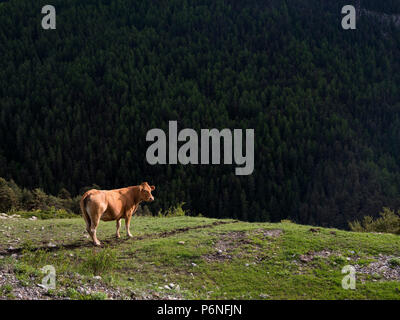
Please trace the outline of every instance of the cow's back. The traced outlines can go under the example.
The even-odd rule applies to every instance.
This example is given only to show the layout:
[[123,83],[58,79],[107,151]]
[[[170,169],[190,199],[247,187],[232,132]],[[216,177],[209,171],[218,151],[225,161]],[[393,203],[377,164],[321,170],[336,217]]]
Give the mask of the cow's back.
[[124,209],[126,202],[125,196],[122,191],[124,189],[117,189],[113,190],[90,190],[91,192],[87,195],[90,197],[90,201],[96,206],[101,213],[101,220],[106,221],[114,220],[120,218],[124,215]]

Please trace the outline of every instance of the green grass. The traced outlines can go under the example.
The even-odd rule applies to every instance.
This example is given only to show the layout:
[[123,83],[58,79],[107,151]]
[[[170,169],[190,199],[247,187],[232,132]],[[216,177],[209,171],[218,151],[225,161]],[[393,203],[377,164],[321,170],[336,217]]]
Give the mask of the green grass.
[[82,269],[82,273],[88,273],[92,274],[97,275],[103,274],[115,269],[118,267],[117,260],[117,252],[109,248],[104,248],[104,249],[88,251],[86,253],[83,257]]
[[[188,299],[400,299],[400,282],[366,275],[357,275],[356,290],[344,290],[340,284],[343,278],[342,267],[348,264],[365,266],[374,261],[379,254],[400,257],[400,239],[399,235],[350,232],[334,229],[319,228],[319,232],[309,232],[310,226],[297,225],[288,221],[280,223],[251,223],[222,220],[228,223],[201,228],[182,230],[187,227],[191,228],[210,224],[220,220],[197,217],[178,216],[166,218],[154,217],[137,217],[132,220],[131,229],[134,239],[127,239],[123,225],[121,229],[122,240],[115,239],[115,222],[101,222],[97,234],[104,247],[100,248],[92,247],[86,233],[84,219],[52,219],[31,221],[26,219],[3,220],[0,226],[0,253],[10,246],[23,249],[17,260],[8,255],[0,261],[0,267],[12,267],[18,278],[29,286],[40,281],[40,268],[49,264],[54,266],[57,272],[57,288],[53,295],[75,299],[106,299],[106,295],[102,292],[86,295],[78,292],[77,287],[92,280],[94,276],[101,276],[101,282],[110,287],[118,288],[136,298],[150,297],[155,298],[174,297]],[[330,256],[318,256],[306,263],[300,261],[300,255],[329,250]],[[265,236],[263,231],[277,228],[283,232],[277,237]],[[67,246],[47,251],[46,246],[47,242]],[[398,268],[398,259],[394,258],[391,267]],[[70,276],[77,273],[82,276],[78,278]],[[178,233],[165,233],[179,229]]]
[[[73,288],[69,288],[63,292],[61,292],[57,295],[60,297],[67,297],[73,300],[105,300],[107,299],[107,295],[103,292],[97,292],[89,294],[83,294],[77,291],[77,290]],[[55,295],[54,292],[53,295]]]
[[0,287],[0,295],[2,295],[2,296],[10,294],[12,291],[13,290],[12,285],[8,284],[5,284]]

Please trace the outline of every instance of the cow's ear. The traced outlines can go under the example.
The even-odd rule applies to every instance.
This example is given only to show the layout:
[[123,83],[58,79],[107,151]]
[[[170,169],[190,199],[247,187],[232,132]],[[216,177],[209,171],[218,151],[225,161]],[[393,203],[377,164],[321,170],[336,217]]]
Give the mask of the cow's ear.
[[150,187],[152,191],[155,190],[155,186],[154,185]]

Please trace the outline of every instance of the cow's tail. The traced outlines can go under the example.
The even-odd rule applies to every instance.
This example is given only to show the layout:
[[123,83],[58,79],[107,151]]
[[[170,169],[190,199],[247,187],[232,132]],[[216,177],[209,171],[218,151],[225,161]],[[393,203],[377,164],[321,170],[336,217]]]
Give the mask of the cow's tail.
[[87,211],[86,206],[86,204],[89,199],[89,196],[91,195],[85,194],[80,201],[80,207],[82,215],[86,223],[86,229],[90,234],[91,224],[91,220],[90,216]]

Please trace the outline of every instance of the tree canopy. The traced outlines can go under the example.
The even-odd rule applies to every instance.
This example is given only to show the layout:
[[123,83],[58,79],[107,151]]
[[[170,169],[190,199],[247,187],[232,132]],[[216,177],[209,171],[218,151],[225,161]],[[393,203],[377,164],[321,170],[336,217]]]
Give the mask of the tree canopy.
[[[156,185],[155,202],[149,207],[153,212],[184,201],[188,211],[211,217],[230,217],[252,221],[277,221],[288,218],[298,222],[326,226],[346,227],[347,223],[367,215],[376,216],[382,207],[399,208],[400,168],[400,28],[389,21],[361,16],[354,31],[341,29],[341,8],[349,1],[297,0],[242,1],[234,0],[158,0],[138,1],[118,0],[52,1],[57,13],[57,30],[42,30],[41,25],[43,1],[11,0],[0,4],[0,175],[26,188],[40,188],[49,193],[66,197],[78,195],[84,186],[96,184],[105,189],[122,187],[148,181]],[[251,176],[236,176],[231,165],[149,165],[146,161],[146,132],[154,127],[168,131],[168,120],[177,120],[179,128],[218,128],[253,128],[255,132],[255,169]],[[371,1],[361,1],[362,8],[379,13],[400,14],[398,1]]]

